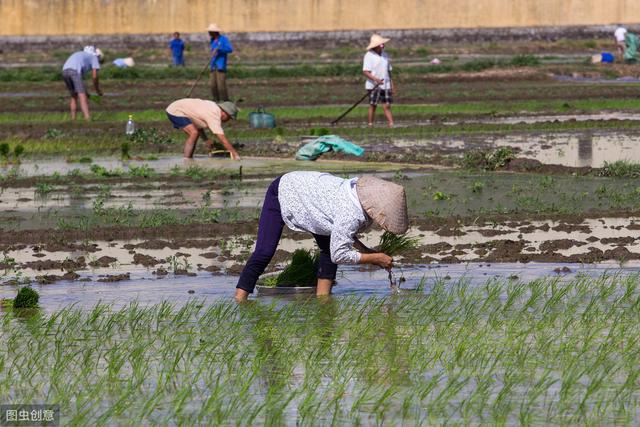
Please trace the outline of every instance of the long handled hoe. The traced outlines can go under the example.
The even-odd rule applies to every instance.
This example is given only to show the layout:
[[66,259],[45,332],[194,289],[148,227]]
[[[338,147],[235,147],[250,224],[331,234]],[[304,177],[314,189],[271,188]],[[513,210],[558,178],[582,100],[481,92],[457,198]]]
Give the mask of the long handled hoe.
[[209,68],[210,64],[213,59],[217,55],[218,49],[217,47],[212,53],[212,54],[205,66],[201,71],[196,80],[191,87],[186,97],[187,98],[189,98],[200,80],[205,71]]
[[[363,96],[348,109],[342,114],[337,118],[331,122],[331,126],[336,124],[356,107],[368,96],[369,96],[369,91],[366,92],[364,96]],[[380,84],[376,84],[372,90],[375,90],[379,85]]]

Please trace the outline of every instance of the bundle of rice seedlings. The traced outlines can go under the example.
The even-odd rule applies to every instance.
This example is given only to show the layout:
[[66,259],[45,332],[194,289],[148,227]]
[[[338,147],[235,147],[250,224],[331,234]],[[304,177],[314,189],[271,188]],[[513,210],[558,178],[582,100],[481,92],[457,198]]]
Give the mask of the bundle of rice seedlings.
[[38,306],[39,296],[38,292],[29,287],[22,287],[13,301],[13,308],[35,308]]
[[316,286],[319,256],[318,258],[318,253],[302,249],[296,249],[293,254],[291,263],[276,277],[275,286],[285,287]]
[[381,237],[380,241],[376,249],[380,252],[384,253],[390,256],[400,255],[410,250],[417,248],[419,241],[419,237],[410,237],[406,235],[398,235],[385,231]]

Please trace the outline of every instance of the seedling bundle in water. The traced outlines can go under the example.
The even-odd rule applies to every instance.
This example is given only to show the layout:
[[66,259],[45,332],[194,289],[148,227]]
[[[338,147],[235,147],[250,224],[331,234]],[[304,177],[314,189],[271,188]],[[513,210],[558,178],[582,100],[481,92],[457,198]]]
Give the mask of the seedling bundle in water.
[[[397,235],[387,231],[385,231],[381,237],[380,242],[377,247],[377,251],[384,253],[390,256],[400,255],[408,251],[416,248],[418,244],[418,237],[410,237],[406,235]],[[388,270],[390,286],[392,289],[399,290],[399,285],[394,278],[390,267]],[[403,280],[401,276],[401,281]]]
[[38,305],[39,295],[36,291],[29,287],[22,287],[13,301],[13,308],[19,309],[24,308],[36,308]]
[[315,286],[316,284],[319,258],[317,253],[302,249],[296,249],[293,254],[291,263],[278,275],[267,279],[263,282],[267,286],[292,287]]

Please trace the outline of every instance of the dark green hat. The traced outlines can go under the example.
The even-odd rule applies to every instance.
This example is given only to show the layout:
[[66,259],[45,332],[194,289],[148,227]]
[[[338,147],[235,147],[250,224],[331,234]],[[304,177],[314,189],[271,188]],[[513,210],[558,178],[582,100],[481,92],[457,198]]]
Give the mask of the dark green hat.
[[233,119],[235,120],[239,111],[238,107],[232,102],[228,101],[223,101],[225,102],[218,103],[218,106],[225,112]]

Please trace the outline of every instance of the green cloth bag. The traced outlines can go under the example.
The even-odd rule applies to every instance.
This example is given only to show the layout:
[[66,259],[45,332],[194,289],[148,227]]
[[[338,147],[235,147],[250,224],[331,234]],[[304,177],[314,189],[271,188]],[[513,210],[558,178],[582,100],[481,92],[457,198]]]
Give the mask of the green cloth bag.
[[336,135],[324,135],[306,144],[297,151],[296,156],[296,160],[304,160],[311,161],[315,160],[322,155],[322,154],[332,150],[336,152],[343,152],[357,156],[362,156],[364,152],[363,148]]
[[624,60],[633,62],[637,61],[638,41],[638,37],[634,34],[627,32],[625,39],[625,43],[626,47],[624,56]]

